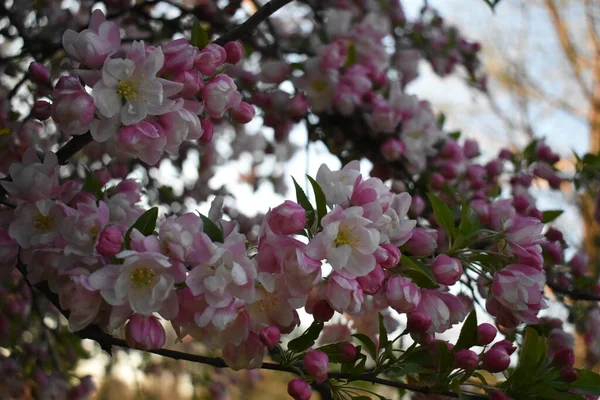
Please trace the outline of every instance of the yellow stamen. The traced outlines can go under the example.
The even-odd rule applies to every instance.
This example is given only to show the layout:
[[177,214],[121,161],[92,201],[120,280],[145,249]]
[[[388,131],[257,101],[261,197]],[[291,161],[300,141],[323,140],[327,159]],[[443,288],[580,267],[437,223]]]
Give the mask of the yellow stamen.
[[338,234],[335,240],[335,246],[338,247],[345,245],[349,245],[353,247],[357,246],[360,240],[360,238],[353,234],[355,227],[339,226]]
[[155,269],[139,267],[131,271],[130,276],[130,280],[132,285],[136,288],[143,288],[151,286],[151,285],[156,274]]
[[36,230],[36,231],[44,233],[51,231],[54,225],[54,216],[50,214],[51,215],[45,216],[39,212],[38,214],[34,221],[34,226]]
[[120,80],[117,86],[117,94],[127,101],[135,101],[137,98],[137,87],[134,81],[128,80]]

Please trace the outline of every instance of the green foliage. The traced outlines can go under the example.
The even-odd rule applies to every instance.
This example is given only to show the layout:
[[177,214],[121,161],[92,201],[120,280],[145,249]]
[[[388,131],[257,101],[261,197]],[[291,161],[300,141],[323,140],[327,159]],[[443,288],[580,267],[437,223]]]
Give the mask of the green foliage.
[[542,222],[544,223],[548,223],[553,221],[561,215],[563,214],[564,210],[548,210],[542,212]]
[[303,334],[296,338],[292,340],[288,343],[287,349],[297,353],[306,350],[315,344],[315,342],[318,338],[324,326],[323,322],[314,321],[311,325]]
[[454,348],[454,352],[461,349],[467,349],[471,347],[476,345],[477,337],[477,329],[478,323],[477,321],[476,310],[473,310],[468,316],[465,321],[461,330],[459,338]]
[[213,242],[224,243],[224,233],[222,227],[209,219],[209,218],[201,214],[199,215],[203,222],[203,231]]
[[435,278],[430,268],[425,265],[418,259],[409,257],[403,254],[400,259],[400,263],[404,268],[400,270],[401,275],[411,278],[419,287],[426,288],[434,288],[438,286]]
[[211,42],[209,38],[208,33],[202,26],[199,20],[195,20],[191,30],[191,37],[190,44],[199,48],[202,49]]
[[155,231],[158,214],[158,207],[153,207],[148,210],[139,217],[136,221],[127,231],[124,238],[125,248],[130,249],[130,236],[133,229],[137,229],[141,233],[146,236],[151,235]]
[[437,222],[442,228],[446,233],[450,241],[455,237],[455,231],[454,216],[448,205],[433,193],[429,192],[427,195],[429,199]]

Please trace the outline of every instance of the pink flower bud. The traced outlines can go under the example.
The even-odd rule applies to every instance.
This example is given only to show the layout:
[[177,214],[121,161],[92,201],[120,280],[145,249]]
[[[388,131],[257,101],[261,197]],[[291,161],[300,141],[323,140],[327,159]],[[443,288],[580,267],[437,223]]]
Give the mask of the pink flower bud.
[[41,64],[37,62],[32,62],[29,66],[28,70],[32,80],[39,85],[50,86],[51,84],[50,79],[51,75],[48,69]]
[[203,89],[204,83],[201,77],[197,72],[192,70],[193,71],[182,71],[177,75],[173,79],[173,81],[183,84],[183,88],[178,95],[184,98],[189,98],[193,96]]
[[287,389],[288,394],[295,400],[308,400],[311,398],[312,392],[310,387],[307,382],[301,379],[297,378],[289,381]]
[[52,116],[54,122],[58,125],[60,130],[71,135],[79,135],[88,131],[90,126],[93,121],[96,108],[92,96],[85,91],[78,78],[71,76],[62,76],[57,83],[53,93]]
[[457,367],[461,369],[470,370],[475,369],[479,363],[478,355],[474,352],[468,349],[461,349],[456,352],[454,358]]
[[204,49],[202,49],[196,58],[194,64],[197,70],[206,76],[210,76],[215,74],[217,68],[223,64],[227,58],[227,54],[224,48],[216,44],[211,43],[207,45]]
[[490,400],[509,400],[508,396],[502,392],[500,391],[495,391],[490,394],[489,397]]
[[272,348],[278,344],[280,339],[280,330],[275,326],[271,326],[264,328],[260,331],[259,336],[260,341],[268,348]]
[[193,46],[184,38],[180,38],[172,41],[162,47],[164,58],[164,64],[160,72],[177,75],[184,71],[189,71],[193,68],[195,60],[199,52],[197,47]]
[[388,161],[395,161],[399,160],[401,156],[405,153],[406,149],[406,145],[401,141],[397,139],[390,138],[383,143],[381,147],[381,152],[384,158]]
[[321,351],[317,350],[311,350],[307,352],[304,358],[304,368],[309,376],[314,377],[317,383],[322,383],[327,380],[328,376],[328,372],[329,362],[327,354]]
[[117,254],[121,249],[123,240],[123,236],[121,232],[115,227],[109,226],[100,233],[96,247],[96,251],[100,254],[106,256],[113,256]]
[[241,102],[238,107],[230,110],[230,115],[233,122],[239,124],[247,124],[252,120],[255,115],[255,111],[254,107],[250,104],[245,102]]
[[417,195],[416,195],[412,197],[412,202],[409,210],[411,215],[414,216],[420,216],[423,212],[425,208],[426,205],[424,200],[421,196]]
[[492,348],[486,352],[483,357],[483,367],[488,371],[494,373],[501,372],[507,369],[510,364],[510,357],[504,349],[500,348]]
[[386,285],[386,297],[390,306],[400,313],[411,312],[415,310],[421,299],[421,289],[409,278],[398,276],[393,276],[388,281]]
[[356,360],[357,355],[357,351],[355,346],[348,342],[343,342],[338,344],[338,348],[341,356],[344,362],[351,362],[355,360]]
[[554,365],[562,368],[565,367],[572,367],[575,361],[575,356],[573,350],[570,348],[564,348],[559,350],[555,353],[552,361]]
[[370,273],[365,276],[357,278],[357,281],[360,286],[365,294],[373,295],[379,292],[382,287],[385,278],[385,274],[383,269],[378,263],[375,268]]
[[564,381],[568,383],[572,383],[572,382],[576,381],[579,376],[579,375],[578,371],[572,368],[563,368],[559,373],[560,378]]
[[312,310],[312,314],[316,321],[325,322],[330,320],[333,316],[335,312],[328,302],[323,299],[315,303]]
[[297,119],[301,118],[308,112],[309,104],[307,98],[302,94],[297,94],[291,98],[288,104],[288,113],[289,117],[293,119]]
[[496,177],[500,175],[502,173],[503,167],[502,163],[500,160],[496,159],[489,162],[485,167],[488,174],[490,178]]
[[444,187],[445,181],[445,179],[443,175],[437,172],[436,172],[431,175],[430,179],[430,183],[431,187],[435,189],[440,190]]
[[450,286],[455,284],[460,278],[462,276],[463,270],[462,266],[458,260],[450,257],[444,254],[441,254],[436,257],[431,267],[433,273],[435,277],[438,282],[444,285]]
[[381,244],[375,254],[377,261],[382,267],[387,269],[394,268],[398,265],[401,257],[401,253],[400,249],[396,246],[390,243]]
[[48,102],[44,100],[37,100],[34,104],[34,105],[31,112],[34,117],[38,119],[43,121],[48,119],[51,115],[51,111],[52,107],[51,103]]
[[421,228],[414,228],[412,236],[407,243],[407,247],[409,252],[414,255],[419,256],[428,256],[432,254],[437,247],[438,234],[435,229]]
[[463,149],[464,155],[468,158],[473,158],[478,156],[480,151],[479,150],[479,145],[477,141],[473,140],[466,140],[464,144]]
[[431,327],[432,321],[431,317],[424,313],[420,312],[414,312],[409,314],[408,313],[407,321],[407,325],[406,327],[409,332],[414,333],[424,333]]
[[586,275],[588,272],[589,257],[586,253],[582,252],[577,252],[571,259],[568,264],[571,268],[573,275],[577,277]]
[[208,119],[202,119],[200,120],[203,133],[202,137],[199,139],[204,142],[209,142],[211,141],[214,134],[214,126],[212,122]]
[[416,342],[423,345],[428,345],[434,341],[435,336],[433,333],[429,332],[424,332],[420,333],[416,332],[414,332],[410,334],[411,338]]
[[242,59],[244,51],[243,46],[239,41],[233,41],[225,44],[224,49],[226,52],[226,61],[231,64],[237,64]]
[[211,118],[222,118],[226,110],[237,108],[240,103],[242,98],[241,94],[237,91],[237,87],[229,75],[219,74],[209,82],[206,85],[202,93],[202,100],[204,101],[206,111]]
[[516,347],[509,341],[505,339],[504,339],[492,345],[492,348],[499,348],[505,351],[509,355],[513,354],[516,349]]
[[267,217],[269,226],[273,232],[279,235],[288,235],[296,233],[304,228],[306,223],[306,212],[302,206],[292,201],[286,200],[284,203],[278,206],[269,213]]
[[482,346],[487,345],[493,341],[497,333],[497,329],[492,325],[488,323],[483,323],[478,326],[477,331],[477,345]]
[[145,316],[138,314],[134,314],[128,322],[125,329],[126,339],[129,346],[146,350],[162,348],[165,344],[166,340],[166,336],[165,329],[157,318],[153,316]]

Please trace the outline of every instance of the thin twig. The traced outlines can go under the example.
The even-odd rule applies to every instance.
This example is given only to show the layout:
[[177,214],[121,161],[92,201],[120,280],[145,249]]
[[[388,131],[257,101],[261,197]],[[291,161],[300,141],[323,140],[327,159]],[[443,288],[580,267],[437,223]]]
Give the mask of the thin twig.
[[214,44],[223,45],[228,42],[236,40],[247,34],[255,27],[274,13],[284,6],[293,1],[294,0],[273,0],[263,6],[254,14],[243,23],[221,36],[213,42]]

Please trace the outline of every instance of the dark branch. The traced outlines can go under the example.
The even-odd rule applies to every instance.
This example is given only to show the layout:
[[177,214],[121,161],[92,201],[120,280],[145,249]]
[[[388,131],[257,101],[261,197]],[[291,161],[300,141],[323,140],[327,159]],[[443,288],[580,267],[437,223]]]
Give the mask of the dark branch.
[[223,45],[228,42],[239,39],[246,35],[254,28],[284,6],[293,1],[294,0],[273,0],[263,6],[254,14],[243,23],[221,36],[213,42],[214,44]]
[[[349,373],[341,373],[333,372],[329,374],[329,378],[369,382],[426,394],[437,394],[455,398],[459,398],[456,393],[449,391],[445,391],[441,393],[437,393],[428,387],[412,385],[401,382],[384,379],[372,374],[365,374],[351,379]],[[158,349],[154,350],[141,350],[176,360],[181,360],[208,365],[217,368],[229,368],[224,360],[217,357],[209,357],[181,352],[167,349]],[[132,349],[125,340],[114,338],[93,325],[76,333],[78,336],[84,339],[90,339],[95,341],[105,350],[109,351],[112,346],[115,346]],[[296,374],[298,372],[294,368],[286,367],[276,363],[264,362],[260,368],[263,369],[283,372],[287,372]]]
[[74,136],[62,147],[58,150],[56,154],[59,162],[62,165],[66,164],[71,157],[82,149],[93,140],[90,132],[89,131],[82,135]]
[[556,293],[560,295],[566,296],[574,300],[600,301],[600,296],[595,295],[591,293],[586,292],[577,290],[573,290],[563,289],[553,283],[546,284]]

